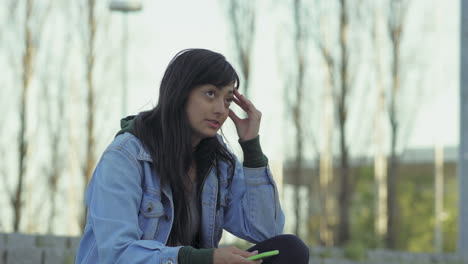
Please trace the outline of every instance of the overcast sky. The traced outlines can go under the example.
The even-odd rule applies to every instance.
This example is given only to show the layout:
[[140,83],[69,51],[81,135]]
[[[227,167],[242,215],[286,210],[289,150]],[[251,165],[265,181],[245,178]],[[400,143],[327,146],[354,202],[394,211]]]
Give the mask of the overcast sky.
[[[181,0],[161,2],[155,1],[144,1],[144,11],[129,17],[131,32],[131,63],[139,66],[130,70],[130,86],[134,89],[138,89],[139,93],[132,93],[129,104],[131,111],[137,112],[147,108],[156,102],[157,87],[167,64],[174,54],[185,48],[198,47],[212,49],[222,53],[235,63],[232,51],[233,44],[226,21],[226,16],[217,0],[182,1]],[[429,64],[425,66],[428,72],[421,80],[432,84],[429,89],[425,89],[426,96],[423,103],[417,108],[417,115],[414,119],[414,128],[408,138],[408,147],[430,147],[437,143],[454,146],[458,141],[458,56],[459,52],[458,35],[459,7],[457,1],[431,1],[431,5],[425,1],[413,0],[413,11],[409,19],[410,23],[421,20],[421,16],[427,17],[424,27],[435,32],[430,39],[418,44],[424,50],[432,57]],[[254,52],[257,65],[254,70],[252,99],[264,113],[263,132],[274,130],[279,133],[282,125],[277,124],[283,115],[284,107],[280,104],[282,94],[281,87],[282,81],[279,77],[279,68],[276,53],[276,44],[281,20],[278,11],[264,1],[260,1],[258,34]],[[270,153],[281,151],[273,146],[267,147]],[[275,103],[279,107],[270,107]],[[418,27],[411,24],[409,28]]]

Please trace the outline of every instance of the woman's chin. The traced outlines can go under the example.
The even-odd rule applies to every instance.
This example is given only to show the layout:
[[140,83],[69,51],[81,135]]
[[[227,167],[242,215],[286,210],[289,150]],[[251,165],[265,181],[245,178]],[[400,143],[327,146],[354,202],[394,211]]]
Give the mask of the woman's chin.
[[211,138],[216,137],[217,133],[217,131],[215,132],[205,134],[205,137],[203,138]]

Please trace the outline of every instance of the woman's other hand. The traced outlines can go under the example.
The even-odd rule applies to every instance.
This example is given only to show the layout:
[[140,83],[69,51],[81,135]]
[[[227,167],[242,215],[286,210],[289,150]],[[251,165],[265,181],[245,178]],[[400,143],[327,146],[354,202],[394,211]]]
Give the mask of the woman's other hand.
[[219,248],[214,251],[213,258],[213,264],[258,264],[264,262],[261,260],[253,261],[246,258],[258,254],[258,251],[250,252],[239,249],[235,247],[226,247],[224,248]]

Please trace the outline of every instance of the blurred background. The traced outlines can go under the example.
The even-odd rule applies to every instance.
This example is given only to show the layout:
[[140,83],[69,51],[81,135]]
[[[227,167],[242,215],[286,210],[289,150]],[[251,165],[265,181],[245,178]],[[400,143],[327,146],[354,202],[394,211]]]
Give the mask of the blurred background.
[[[154,107],[157,101],[159,84],[166,67],[176,53],[185,48],[207,48],[224,54],[241,75],[241,91],[262,111],[261,142],[277,181],[286,217],[286,233],[298,234],[309,246],[383,248],[414,252],[456,252],[458,236],[458,196],[457,170],[459,137],[460,3],[454,0],[232,0],[164,1],[150,0],[132,1],[125,7],[118,1],[70,0],[2,0],[0,8],[0,109],[2,117],[0,143],[0,232],[80,236],[83,226],[85,188],[99,157],[118,131],[120,118]],[[233,124],[229,120],[223,129],[228,144],[238,156],[242,156]],[[225,232],[224,243],[242,243]]]

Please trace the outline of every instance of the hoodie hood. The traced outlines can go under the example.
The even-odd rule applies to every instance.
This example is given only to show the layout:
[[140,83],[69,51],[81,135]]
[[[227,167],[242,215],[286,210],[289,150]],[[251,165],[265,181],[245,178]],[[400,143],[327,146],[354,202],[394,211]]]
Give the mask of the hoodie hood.
[[130,116],[128,116],[120,120],[120,125],[121,129],[116,135],[116,137],[121,134],[123,134],[126,132],[128,132],[134,135],[135,135],[134,128],[134,120],[136,116],[134,115]]

